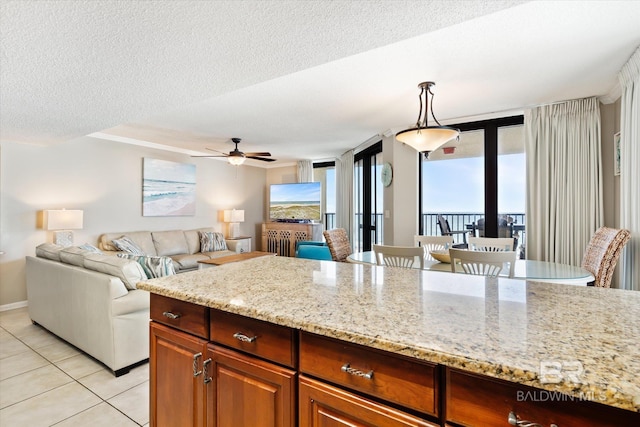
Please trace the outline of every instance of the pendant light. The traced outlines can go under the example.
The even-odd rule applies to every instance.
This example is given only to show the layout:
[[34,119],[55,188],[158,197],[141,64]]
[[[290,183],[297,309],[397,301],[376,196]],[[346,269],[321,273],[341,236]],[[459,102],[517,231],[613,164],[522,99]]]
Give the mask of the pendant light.
[[[458,138],[460,133],[458,129],[446,126],[442,126],[435,117],[433,113],[433,99],[434,95],[430,88],[436,84],[433,82],[422,82],[418,86],[421,90],[419,97],[420,103],[420,109],[418,118],[415,127],[404,130],[396,134],[396,139],[410,146],[419,152],[424,153],[427,159],[430,152],[435,150],[453,138]],[[429,108],[432,117],[438,126],[429,126],[428,121]],[[429,104],[429,94],[431,94],[431,107]]]

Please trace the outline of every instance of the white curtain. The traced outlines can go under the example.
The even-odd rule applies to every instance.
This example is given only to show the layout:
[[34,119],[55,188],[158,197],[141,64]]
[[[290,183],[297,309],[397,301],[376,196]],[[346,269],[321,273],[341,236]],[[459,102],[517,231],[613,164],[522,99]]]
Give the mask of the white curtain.
[[336,160],[336,188],[337,192],[336,203],[336,227],[345,229],[352,242],[353,240],[352,232],[353,228],[353,187],[354,165],[354,155],[353,150],[349,150]]
[[584,251],[593,233],[604,222],[602,192],[601,147],[599,102],[595,97],[538,107],[525,111],[525,148],[527,160],[526,237],[526,251],[528,259],[556,262],[580,266]]
[[640,290],[640,48],[638,48],[621,70],[619,77],[619,81],[622,88],[621,107],[621,156],[620,195],[621,205],[620,226],[631,231],[631,238],[625,247],[621,257],[620,266],[621,288],[628,289]]
[[301,183],[304,182],[313,182],[313,162],[310,160],[301,160],[297,162],[297,182]]

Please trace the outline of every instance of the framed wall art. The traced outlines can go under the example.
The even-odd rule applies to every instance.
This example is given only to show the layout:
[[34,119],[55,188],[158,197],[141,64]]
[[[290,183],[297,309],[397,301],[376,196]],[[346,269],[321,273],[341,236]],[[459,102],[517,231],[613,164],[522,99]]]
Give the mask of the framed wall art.
[[195,216],[196,196],[196,171],[195,165],[148,158],[143,158],[143,204],[142,208],[143,216]]
[[620,144],[621,140],[621,136],[620,132],[614,133],[614,175],[618,177],[621,173],[621,149]]

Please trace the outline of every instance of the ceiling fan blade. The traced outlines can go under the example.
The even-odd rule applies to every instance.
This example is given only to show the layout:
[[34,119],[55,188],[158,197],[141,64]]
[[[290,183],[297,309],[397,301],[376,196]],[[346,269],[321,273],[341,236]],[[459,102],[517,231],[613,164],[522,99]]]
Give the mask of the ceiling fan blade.
[[262,161],[271,162],[276,161],[276,159],[260,157],[256,156],[246,156],[246,158],[258,160]]
[[247,156],[270,156],[272,155],[268,152],[245,152],[244,154]]
[[206,147],[204,148],[210,151],[212,151],[222,154],[227,154],[227,153],[214,149]]
[[203,155],[189,156],[192,157],[211,158],[222,157],[228,157],[228,155],[224,154],[222,155]]

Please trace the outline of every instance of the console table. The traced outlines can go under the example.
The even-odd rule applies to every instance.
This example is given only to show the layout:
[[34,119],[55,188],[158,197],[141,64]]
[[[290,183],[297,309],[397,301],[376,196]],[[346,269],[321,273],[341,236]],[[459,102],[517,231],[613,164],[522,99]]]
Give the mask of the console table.
[[262,223],[262,250],[276,253],[280,256],[295,257],[296,243],[299,241],[313,240],[311,241],[322,241],[323,224],[317,223],[296,223],[276,222]]

